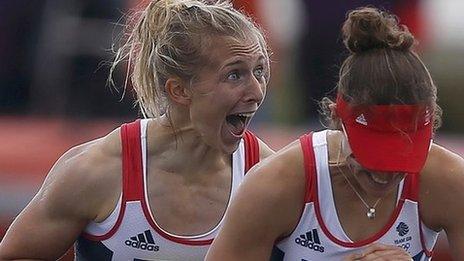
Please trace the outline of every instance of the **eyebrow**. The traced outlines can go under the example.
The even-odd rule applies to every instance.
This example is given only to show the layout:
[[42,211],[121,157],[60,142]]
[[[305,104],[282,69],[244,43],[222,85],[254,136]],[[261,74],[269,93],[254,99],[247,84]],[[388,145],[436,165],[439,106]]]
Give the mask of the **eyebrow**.
[[[221,69],[229,67],[240,64],[245,64],[245,63],[242,59],[238,59],[236,60],[231,62],[224,65]],[[262,55],[260,55],[256,61],[256,62],[260,62],[265,61],[265,57]]]
[[231,62],[221,67],[223,68],[230,67],[236,65],[245,63],[243,60],[239,59],[238,60]]

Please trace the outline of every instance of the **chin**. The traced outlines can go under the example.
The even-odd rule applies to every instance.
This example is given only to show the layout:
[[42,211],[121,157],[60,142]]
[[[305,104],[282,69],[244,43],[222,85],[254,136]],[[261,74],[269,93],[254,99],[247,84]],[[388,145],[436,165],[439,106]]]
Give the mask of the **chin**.
[[384,197],[389,194],[393,192],[396,189],[397,185],[398,184],[393,183],[383,186],[376,186],[368,183],[364,185],[365,190],[370,192],[369,193],[369,194],[376,197]]
[[242,137],[235,137],[231,135],[222,135],[221,137],[220,135],[218,142],[219,146],[218,146],[223,152],[228,154],[232,154],[237,150],[242,139]]

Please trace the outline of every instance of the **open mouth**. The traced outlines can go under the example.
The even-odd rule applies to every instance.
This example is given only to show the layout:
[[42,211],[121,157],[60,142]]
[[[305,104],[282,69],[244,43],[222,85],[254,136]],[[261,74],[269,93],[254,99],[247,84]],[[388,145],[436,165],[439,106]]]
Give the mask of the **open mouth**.
[[227,116],[226,117],[226,121],[228,124],[230,132],[235,136],[240,137],[241,137],[246,129],[247,126],[251,119],[254,114],[254,112],[249,112],[245,113],[241,113],[231,114]]
[[382,179],[378,177],[377,176],[370,173],[368,173],[370,177],[372,180],[373,181],[376,183],[380,184],[381,185],[385,185],[389,183],[389,181],[387,180]]

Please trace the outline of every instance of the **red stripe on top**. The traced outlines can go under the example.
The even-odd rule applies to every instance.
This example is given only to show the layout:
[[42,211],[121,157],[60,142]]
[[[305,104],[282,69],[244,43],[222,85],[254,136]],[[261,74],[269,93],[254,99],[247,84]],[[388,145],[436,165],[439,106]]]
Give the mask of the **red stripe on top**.
[[122,155],[123,183],[123,203],[129,201],[138,201],[142,200],[144,191],[143,184],[142,158],[141,141],[140,120],[127,124],[121,126]]
[[[141,158],[140,135],[140,120],[127,124],[121,125],[120,132],[122,151],[122,200],[117,220],[113,227],[106,233],[102,235],[93,235],[85,232],[81,233],[83,237],[89,240],[96,241],[102,241],[111,238],[115,233],[121,224],[124,216],[126,203],[128,201],[138,200],[143,196],[142,175],[141,169],[142,163]],[[133,163],[135,161],[141,163],[137,165]],[[137,188],[131,187],[133,186],[137,186]]]
[[[318,196],[318,193],[316,193],[315,208],[316,216],[321,227],[326,236],[330,239],[335,243],[342,246],[351,248],[355,248],[365,246],[374,242],[378,240],[388,232],[391,228],[397,219],[403,207],[405,200],[406,192],[409,190],[410,182],[407,175],[404,182],[404,187],[398,204],[391,215],[387,223],[383,227],[380,231],[370,237],[366,239],[353,242],[346,242],[338,239],[329,231],[322,218]],[[315,191],[318,191],[317,186],[317,181],[315,187]]]
[[[312,185],[312,181],[316,175],[314,161],[310,160],[314,158],[314,153],[312,147],[312,131],[311,133],[300,136],[299,141],[300,139],[300,145],[302,149],[304,161],[305,183],[305,188],[304,205],[303,203],[300,213],[300,217],[299,219],[300,221],[304,213],[306,203],[314,201],[314,189]],[[277,239],[274,244],[276,245],[289,236],[284,236]],[[297,227],[295,227],[288,235],[292,235]]]
[[423,224],[420,211],[419,192],[420,186],[419,188],[420,173],[416,173],[418,174],[408,174],[410,181],[408,193],[405,196],[405,197],[417,202],[418,220],[420,235],[421,245],[423,250],[427,257],[432,257],[433,255],[434,249],[429,250],[426,245],[425,242],[425,236],[423,231],[422,224]]
[[304,163],[304,167],[306,179],[305,203],[309,202],[314,201],[315,197],[315,187],[312,186],[313,182],[312,181],[316,176],[315,161],[315,157],[313,147],[312,137],[313,133],[303,135],[298,139],[300,139],[301,147],[303,151]]
[[149,207],[149,203],[145,200],[145,196],[142,200],[142,208],[147,221],[148,221],[152,228],[161,236],[169,241],[185,245],[196,246],[200,246],[209,245],[212,243],[213,239],[209,239],[203,240],[184,238],[173,235],[168,234],[161,229],[156,223],[152,217]]
[[406,198],[408,198],[412,195],[411,191],[413,190],[414,183],[411,179],[411,175],[406,175],[404,183],[404,187],[400,198],[399,203],[391,215],[389,220],[385,226],[378,232],[374,235],[366,239],[355,242],[348,242],[342,241],[335,237],[329,230],[325,224],[323,219],[321,213],[318,195],[316,160],[312,140],[312,133],[299,137],[302,145],[304,159],[307,187],[305,198],[305,203],[313,202],[316,216],[319,224],[325,235],[333,242],[344,247],[355,248],[365,246],[380,239],[392,226],[397,219],[400,213]]
[[260,158],[259,148],[259,144],[257,139],[255,135],[251,132],[247,130],[244,134],[245,155],[245,174],[250,169],[256,164],[259,162]]
[[405,182],[407,180],[409,180],[407,188],[407,190],[404,194],[404,198],[407,199],[409,199],[413,201],[418,202],[419,196],[419,183],[420,173],[416,173],[418,174],[406,174]]

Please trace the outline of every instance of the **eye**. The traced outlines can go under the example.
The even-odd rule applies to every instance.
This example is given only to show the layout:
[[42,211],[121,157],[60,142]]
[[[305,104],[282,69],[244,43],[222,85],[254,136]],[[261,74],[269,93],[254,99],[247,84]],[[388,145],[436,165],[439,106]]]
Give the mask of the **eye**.
[[261,67],[260,67],[256,69],[255,68],[254,75],[256,78],[260,78],[263,77],[264,73],[264,69]]
[[236,80],[240,79],[240,75],[239,75],[238,71],[234,71],[232,72],[227,75],[227,79],[230,80]]

